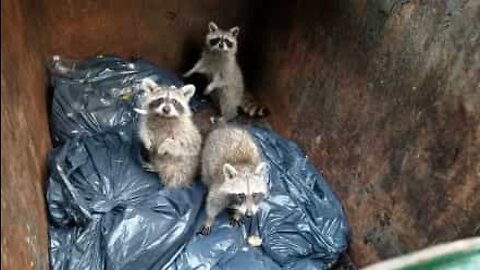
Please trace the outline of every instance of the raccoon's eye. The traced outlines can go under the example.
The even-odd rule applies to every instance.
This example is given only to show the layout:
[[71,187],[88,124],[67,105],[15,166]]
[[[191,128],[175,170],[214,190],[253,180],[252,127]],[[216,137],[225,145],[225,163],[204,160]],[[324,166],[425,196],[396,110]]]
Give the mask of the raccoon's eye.
[[226,45],[227,45],[228,48],[232,48],[233,46],[233,42],[227,39],[224,40]]
[[257,203],[263,200],[264,196],[264,194],[262,193],[253,193],[252,196],[253,200]]
[[172,100],[173,105],[179,105],[180,104],[177,100],[173,99]]
[[157,99],[156,99],[151,102],[150,102],[149,106],[152,108],[155,108],[159,106],[163,103],[164,103],[164,98],[159,98]]
[[217,45],[219,42],[220,44],[221,38],[212,38],[214,39],[210,39],[209,42],[210,45],[213,46]]
[[246,198],[245,194],[233,194],[231,195],[230,196],[230,203],[234,205],[239,205],[243,203],[244,202]]

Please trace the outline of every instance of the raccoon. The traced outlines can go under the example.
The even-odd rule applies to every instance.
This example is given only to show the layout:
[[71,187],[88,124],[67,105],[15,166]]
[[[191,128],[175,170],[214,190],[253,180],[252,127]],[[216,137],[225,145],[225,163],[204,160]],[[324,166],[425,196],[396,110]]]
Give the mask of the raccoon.
[[268,191],[267,181],[266,180],[267,166],[263,159],[257,146],[248,131],[240,127],[228,125],[222,125],[211,132],[206,139],[202,155],[202,180],[209,189],[206,201],[206,208],[207,218],[200,232],[205,235],[209,234],[212,226],[217,215],[226,208],[233,210],[233,215],[231,221],[232,224],[237,225],[240,223],[243,216],[250,216],[256,214],[262,202]]
[[236,59],[237,47],[237,37],[241,28],[236,26],[228,30],[221,29],[213,22],[209,22],[209,33],[206,35],[205,48],[200,59],[194,66],[194,67],[182,76],[188,77],[195,73],[199,73],[207,75],[211,80],[204,92],[205,95],[212,93],[215,101],[220,109],[221,115],[226,121],[230,121],[237,116],[239,107],[250,116],[250,112],[255,112],[255,116],[264,116],[262,109],[251,111],[251,105],[254,100],[250,94],[247,100],[244,99],[244,82],[242,73]]
[[191,185],[197,173],[202,141],[200,133],[191,118],[192,113],[188,104],[195,92],[195,86],[191,85],[186,85],[179,89],[173,86],[168,88],[158,86],[155,82],[150,79],[144,79],[142,86],[146,93],[145,97],[142,101],[142,108],[136,111],[141,114],[139,122],[139,138],[148,152],[149,156],[149,162],[148,167],[152,170],[158,173],[165,187],[172,188]]

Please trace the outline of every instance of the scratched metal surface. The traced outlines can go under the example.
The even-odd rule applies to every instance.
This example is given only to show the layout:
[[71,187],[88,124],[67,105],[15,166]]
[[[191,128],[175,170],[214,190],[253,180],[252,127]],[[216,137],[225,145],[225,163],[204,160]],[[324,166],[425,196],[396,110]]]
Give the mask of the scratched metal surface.
[[343,201],[353,232],[350,254],[356,263],[360,266],[444,241],[480,234],[480,105],[480,40],[478,28],[480,21],[480,1],[343,1],[274,1],[256,5],[257,31],[246,41],[259,45],[245,54],[255,56],[246,63],[250,65],[250,83],[262,100],[271,107],[272,116],[269,121],[273,128],[302,145]]

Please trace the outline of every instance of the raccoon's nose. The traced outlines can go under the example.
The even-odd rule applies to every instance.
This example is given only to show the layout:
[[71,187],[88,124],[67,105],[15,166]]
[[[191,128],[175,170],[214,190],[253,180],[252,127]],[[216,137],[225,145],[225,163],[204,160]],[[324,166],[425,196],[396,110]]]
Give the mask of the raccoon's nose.
[[247,217],[251,217],[253,214],[252,210],[247,210],[245,214]]
[[170,113],[171,110],[169,106],[165,106],[162,108],[162,112],[166,114]]

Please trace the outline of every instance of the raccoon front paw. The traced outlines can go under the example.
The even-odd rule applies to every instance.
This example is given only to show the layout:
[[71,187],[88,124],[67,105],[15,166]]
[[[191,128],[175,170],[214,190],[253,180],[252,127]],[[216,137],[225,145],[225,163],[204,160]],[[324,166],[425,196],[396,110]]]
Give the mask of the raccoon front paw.
[[211,84],[207,86],[203,93],[204,95],[208,95],[215,90],[216,87],[211,85]]
[[163,156],[173,152],[177,146],[176,142],[172,139],[170,138],[168,138],[164,140],[162,144],[158,147],[157,152],[158,155]]
[[243,222],[241,218],[242,217],[237,217],[235,216],[230,219],[230,224],[235,227],[236,227],[240,226]]
[[209,118],[211,125],[212,123],[212,125],[217,123],[217,118],[212,116],[211,118],[210,116],[210,120]]
[[163,142],[163,144],[168,144],[170,145],[175,143],[175,140],[173,138],[170,137],[166,138]]
[[149,162],[147,162],[143,161],[141,164],[143,168],[147,171],[151,172],[155,172],[156,171],[154,166]]
[[193,73],[192,71],[189,71],[184,73],[183,72],[182,77],[186,78],[191,76]]
[[158,156],[164,156],[168,154],[168,149],[164,148],[165,147],[161,147],[157,149],[157,152]]
[[143,142],[143,146],[146,150],[150,151],[152,147],[152,142],[148,140],[148,141]]
[[202,226],[202,227],[199,233],[203,235],[209,235],[211,232],[212,228],[213,227],[209,225],[206,225]]
[[216,125],[225,124],[227,123],[224,117],[216,117],[212,116],[211,118],[210,116],[210,122],[212,125]]

